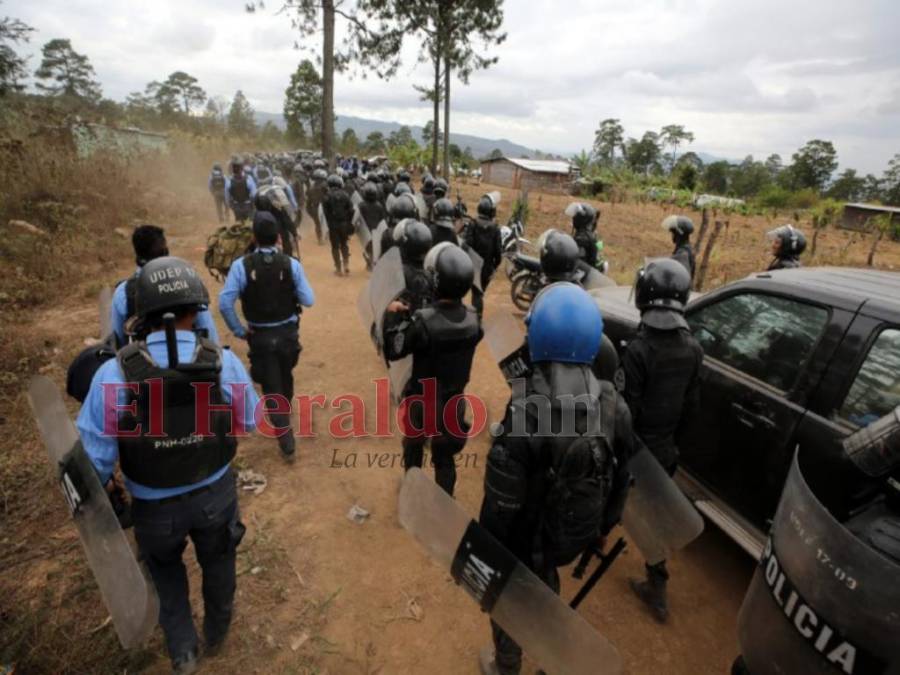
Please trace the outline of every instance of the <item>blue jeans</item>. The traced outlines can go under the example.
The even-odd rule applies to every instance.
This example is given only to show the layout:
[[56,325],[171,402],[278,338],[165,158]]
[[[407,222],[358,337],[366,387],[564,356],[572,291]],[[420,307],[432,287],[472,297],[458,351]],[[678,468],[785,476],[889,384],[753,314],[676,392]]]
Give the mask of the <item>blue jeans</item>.
[[132,508],[135,534],[139,549],[147,565],[160,599],[159,621],[165,636],[168,653],[173,660],[198,647],[198,637],[192,618],[186,569],[182,557],[190,536],[202,571],[202,592],[204,603],[204,637],[208,646],[224,639],[231,621],[236,580],[235,569],[236,549],[246,529],[240,520],[233,474],[230,470],[206,490],[186,497],[159,501],[134,500]]

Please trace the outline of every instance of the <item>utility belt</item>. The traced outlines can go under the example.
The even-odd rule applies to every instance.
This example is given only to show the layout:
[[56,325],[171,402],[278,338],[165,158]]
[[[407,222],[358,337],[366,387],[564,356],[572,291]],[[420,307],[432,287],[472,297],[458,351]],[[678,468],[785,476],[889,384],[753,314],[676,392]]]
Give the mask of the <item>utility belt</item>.
[[186,492],[156,500],[152,499],[147,499],[133,498],[133,501],[153,504],[159,506],[172,503],[189,501],[195,497],[210,492],[226,480],[234,480],[232,471],[229,467],[223,476],[211,483]]
[[252,332],[257,333],[286,329],[299,328],[299,316],[295,319],[288,319],[281,323],[274,325],[257,325],[248,322],[248,326],[252,329]]

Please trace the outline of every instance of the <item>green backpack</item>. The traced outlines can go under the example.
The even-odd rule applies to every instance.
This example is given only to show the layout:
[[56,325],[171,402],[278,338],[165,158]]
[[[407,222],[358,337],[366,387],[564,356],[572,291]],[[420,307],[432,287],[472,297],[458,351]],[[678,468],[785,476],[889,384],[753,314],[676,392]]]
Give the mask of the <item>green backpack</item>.
[[251,246],[253,237],[252,226],[237,223],[229,226],[221,226],[208,238],[204,261],[211,275],[219,281],[223,282],[233,262],[247,252]]

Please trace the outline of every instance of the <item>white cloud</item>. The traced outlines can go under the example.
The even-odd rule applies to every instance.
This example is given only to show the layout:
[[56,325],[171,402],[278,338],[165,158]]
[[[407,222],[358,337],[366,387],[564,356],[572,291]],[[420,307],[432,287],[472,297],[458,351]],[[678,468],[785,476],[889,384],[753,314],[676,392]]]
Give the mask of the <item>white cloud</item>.
[[[890,0],[849,3],[841,0],[647,0],[639,4],[628,0],[506,0],[507,41],[495,51],[501,61],[488,71],[475,73],[468,87],[454,80],[452,129],[464,133],[509,139],[530,147],[570,152],[590,146],[599,119],[619,117],[632,137],[673,122],[685,125],[696,134],[694,149],[733,158],[777,152],[786,157],[812,137],[833,140],[843,166],[880,173],[900,146],[900,46],[895,35],[900,19],[900,3]],[[241,0],[155,0],[152,4],[135,0],[6,0],[0,12],[20,18],[39,29],[30,47],[35,54],[48,38],[70,37],[76,49],[89,55],[108,96],[118,99],[177,69],[196,75],[207,92],[230,98],[240,87],[257,109],[279,113],[285,86],[302,54],[292,48],[297,37],[287,16],[274,12],[279,0],[269,0],[270,9],[248,16]],[[430,118],[430,110],[411,86],[430,83],[430,66],[416,63],[416,45],[404,48],[405,65],[392,82],[339,75],[334,99],[339,113],[421,124]],[[320,37],[306,39],[315,52]]]

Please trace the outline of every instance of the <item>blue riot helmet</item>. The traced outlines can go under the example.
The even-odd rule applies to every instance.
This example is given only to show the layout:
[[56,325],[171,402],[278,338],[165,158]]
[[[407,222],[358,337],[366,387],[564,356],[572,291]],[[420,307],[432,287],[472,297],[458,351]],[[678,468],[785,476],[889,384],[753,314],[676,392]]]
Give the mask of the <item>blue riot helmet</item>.
[[569,282],[559,282],[547,286],[538,293],[525,320],[531,360],[536,363],[542,361],[591,364],[597,354],[603,332],[603,320],[599,309],[590,295],[581,287]]

